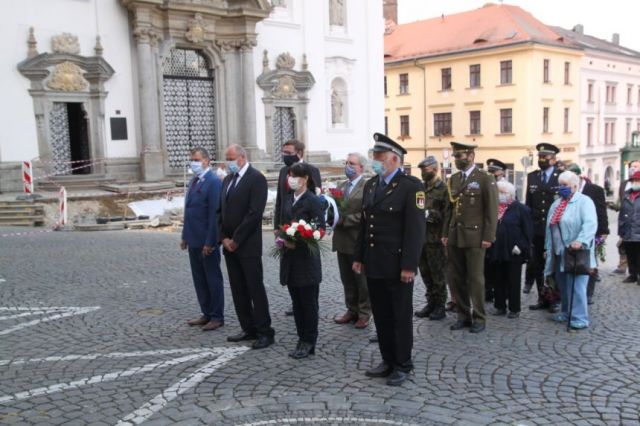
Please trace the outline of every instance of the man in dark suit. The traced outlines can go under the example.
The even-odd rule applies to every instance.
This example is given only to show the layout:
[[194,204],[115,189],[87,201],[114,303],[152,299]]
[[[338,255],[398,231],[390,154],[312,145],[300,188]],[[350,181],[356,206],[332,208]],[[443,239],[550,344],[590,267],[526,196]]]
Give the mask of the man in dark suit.
[[555,168],[556,160],[556,154],[560,151],[557,147],[549,143],[541,143],[536,146],[538,153],[538,161],[539,169],[527,174],[527,186],[525,202],[526,206],[530,208],[534,227],[534,234],[532,244],[530,261],[527,265],[524,292],[529,293],[535,280],[538,293],[538,302],[528,308],[534,310],[549,308],[553,313],[558,309],[542,298],[544,283],[544,250],[547,215],[551,206],[558,194],[558,172]]
[[[596,210],[598,224],[596,234],[596,238],[604,240],[609,234],[607,210],[604,188],[592,183],[581,175],[581,169],[578,164],[573,163],[568,166],[567,170],[571,171],[580,176],[580,184],[578,191],[591,198],[594,203]],[[589,277],[587,288],[587,304],[593,304],[593,296],[595,289],[595,284],[599,279],[597,267]]]
[[[284,203],[288,196],[294,192],[288,185],[287,180],[289,167],[298,162],[304,162],[305,144],[298,140],[293,139],[285,142],[282,148],[282,156],[285,164],[280,170],[278,179],[276,199],[274,210],[274,232],[277,232],[280,226],[286,224],[284,217]],[[316,191],[321,191],[321,177],[320,172],[315,166],[308,164],[311,169],[312,179],[315,185]],[[291,316],[294,314],[292,308],[285,312],[286,315]]]
[[425,187],[419,179],[404,174],[402,170],[403,160],[406,150],[400,145],[383,134],[375,133],[374,138],[372,169],[377,174],[365,183],[363,195],[362,216],[354,256],[353,270],[357,273],[364,273],[366,277],[382,361],[379,365],[365,372],[368,377],[387,377],[387,385],[399,386],[408,378],[408,374],[413,368],[412,357],[413,333],[412,310],[413,285],[426,232],[425,210]]
[[371,314],[371,309],[368,292],[366,278],[363,274],[356,274],[352,269],[354,251],[356,247],[356,242],[361,220],[363,191],[365,180],[362,176],[367,159],[359,153],[350,153],[347,157],[345,168],[346,180],[337,187],[346,199],[345,210],[340,212],[340,219],[334,231],[332,241],[333,251],[337,252],[339,271],[344,290],[347,310],[342,316],[334,319],[337,324],[345,324],[355,321],[355,328],[362,329],[368,327]]
[[218,219],[219,225],[219,237],[223,247],[234,305],[242,330],[239,334],[227,337],[227,341],[234,342],[257,339],[252,345],[253,349],[265,348],[274,343],[274,331],[272,327],[267,296],[263,280],[262,249],[262,218],[267,199],[267,179],[249,164],[245,149],[238,145],[231,145],[226,152],[227,169],[229,173],[223,181]]
[[224,323],[224,302],[223,279],[220,267],[220,252],[218,243],[217,220],[217,213],[220,199],[221,183],[209,167],[210,156],[206,149],[199,147],[191,150],[191,168],[194,174],[189,184],[189,188],[185,199],[184,222],[181,241],[181,249],[188,250],[194,284],[202,316],[187,322],[192,326],[200,326],[203,331],[219,329]]

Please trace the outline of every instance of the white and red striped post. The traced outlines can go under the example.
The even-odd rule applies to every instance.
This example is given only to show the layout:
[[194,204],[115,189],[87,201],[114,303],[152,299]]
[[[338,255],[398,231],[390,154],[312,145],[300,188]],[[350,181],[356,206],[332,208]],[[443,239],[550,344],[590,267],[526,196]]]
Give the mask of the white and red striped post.
[[23,184],[24,192],[32,195],[34,192],[33,169],[31,161],[22,161],[22,168]]
[[65,187],[61,187],[59,191],[59,219],[58,226],[65,226],[67,223],[67,193]]

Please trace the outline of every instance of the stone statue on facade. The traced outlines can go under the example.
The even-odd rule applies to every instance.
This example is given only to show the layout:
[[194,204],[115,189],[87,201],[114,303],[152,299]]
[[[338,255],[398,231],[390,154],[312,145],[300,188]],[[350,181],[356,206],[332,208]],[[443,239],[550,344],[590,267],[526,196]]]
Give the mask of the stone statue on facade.
[[330,0],[330,25],[339,26],[344,26],[344,0]]
[[344,122],[343,115],[343,101],[341,96],[338,91],[334,89],[332,92],[331,97],[332,124],[339,124]]

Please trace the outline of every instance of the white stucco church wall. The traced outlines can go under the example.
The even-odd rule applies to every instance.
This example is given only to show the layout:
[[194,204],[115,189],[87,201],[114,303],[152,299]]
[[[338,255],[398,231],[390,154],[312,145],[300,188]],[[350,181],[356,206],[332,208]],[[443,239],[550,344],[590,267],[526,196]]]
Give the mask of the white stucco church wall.
[[[226,19],[221,15],[205,15],[216,7],[231,7],[221,0],[170,0],[177,20],[162,24],[156,17],[136,13],[138,7],[155,9],[152,13],[162,13],[152,1],[140,0],[4,0],[0,5],[5,24],[0,29],[0,50],[4,57],[0,69],[0,89],[3,94],[0,106],[0,191],[17,190],[20,182],[19,163],[24,160],[47,159],[51,156],[51,106],[56,102],[82,103],[87,118],[92,160],[104,163],[91,172],[117,180],[143,179],[159,180],[168,173],[162,90],[162,59],[173,46],[215,52],[220,62],[210,64],[215,70],[217,84],[224,85],[215,95],[228,100],[217,105],[218,135],[216,154],[221,155],[225,145],[238,141],[262,149],[259,161],[278,160],[268,149],[268,136],[264,92],[256,83],[264,71],[265,49],[270,68],[275,70],[277,57],[287,51],[295,61],[294,71],[305,69],[312,75],[313,85],[306,95],[306,117],[294,117],[305,122],[296,136],[307,143],[308,151],[328,153],[332,160],[339,160],[352,151],[366,153],[372,142],[372,133],[383,130],[383,33],[382,2],[365,0],[274,0],[275,6],[263,21],[258,15],[270,7],[266,0],[239,0],[233,7],[241,7],[249,20],[256,18],[254,42],[251,35],[252,28],[244,24],[232,37],[246,37],[240,40],[218,39],[218,25],[212,25],[214,19]],[[70,66],[87,79],[70,92],[52,90],[48,85],[68,52],[75,65]],[[144,122],[149,115],[148,105],[141,101],[144,86],[149,96],[149,83],[139,75],[153,75],[156,92],[159,131],[151,132]],[[231,121],[224,117],[229,107],[241,111],[242,88],[250,84],[255,113]],[[53,51],[52,39],[68,32],[79,45],[79,52]],[[252,48],[252,80],[229,73],[235,65],[242,70],[245,50]],[[161,55],[154,62],[151,74],[140,71],[141,49],[147,43],[152,55]],[[112,140],[110,118],[126,118],[127,139]],[[184,27],[198,29],[198,11],[205,17],[202,40],[187,40]],[[33,77],[33,63],[48,53],[47,77]],[[94,83],[82,67],[86,64],[100,64],[101,76]],[[150,135],[156,135],[155,147],[165,151],[146,158]],[[230,130],[229,122],[255,126],[255,131]],[[161,170],[148,173],[155,160]],[[151,25],[153,33],[146,33],[144,25]],[[238,135],[253,135],[248,142]],[[229,53],[237,55],[229,62]],[[25,62],[32,68],[25,72]]]

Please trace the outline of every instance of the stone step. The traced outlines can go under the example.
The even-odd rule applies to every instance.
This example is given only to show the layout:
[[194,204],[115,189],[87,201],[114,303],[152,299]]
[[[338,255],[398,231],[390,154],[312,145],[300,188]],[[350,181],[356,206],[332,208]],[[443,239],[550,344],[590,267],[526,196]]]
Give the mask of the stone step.
[[28,208],[34,208],[43,209],[44,207],[42,205],[24,201],[0,201],[0,209],[7,208],[17,209]]
[[108,178],[104,175],[71,175],[67,176],[55,176],[43,181],[36,180],[36,191],[58,191],[61,186],[64,186],[67,190],[71,189],[76,190],[99,189],[101,186],[111,184],[117,181],[113,178]]
[[44,217],[40,216],[10,216],[6,217],[0,216],[0,225],[5,226],[40,226],[44,225]]
[[4,209],[0,208],[0,217],[4,217],[19,216],[21,217],[26,216],[43,216],[45,211],[34,208],[14,209]]

